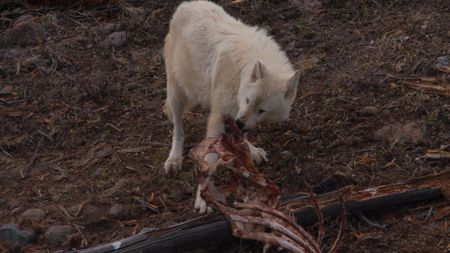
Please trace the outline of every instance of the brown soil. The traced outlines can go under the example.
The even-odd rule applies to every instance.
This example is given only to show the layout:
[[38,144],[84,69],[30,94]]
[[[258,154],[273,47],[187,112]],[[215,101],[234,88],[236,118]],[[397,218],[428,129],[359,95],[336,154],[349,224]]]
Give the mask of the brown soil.
[[[170,17],[179,1],[130,1],[108,8],[55,9],[34,10],[12,4],[0,8],[2,37],[11,30],[21,14],[30,14],[45,31],[45,37],[16,47],[8,41],[0,45],[0,91],[12,85],[13,92],[4,100],[30,97],[29,101],[10,105],[0,104],[0,201],[0,223],[19,223],[19,213],[30,208],[41,208],[47,212],[46,220],[36,225],[44,229],[52,225],[72,224],[77,233],[67,245],[55,248],[88,247],[132,235],[144,227],[161,227],[198,216],[193,211],[196,183],[192,161],[186,159],[183,171],[173,179],[164,175],[162,167],[169,150],[171,126],[160,109],[165,96],[165,74],[161,48]],[[258,167],[281,188],[283,195],[289,196],[305,190],[303,180],[313,185],[337,173],[352,179],[359,189],[449,170],[449,160],[432,161],[417,159],[429,149],[450,143],[450,98],[413,89],[388,76],[443,76],[433,68],[437,57],[450,55],[450,2],[446,0],[397,1],[324,1],[321,6],[309,9],[299,1],[223,1],[226,11],[249,23],[265,27],[286,51],[293,63],[304,71],[300,90],[288,122],[259,128],[250,133],[249,139],[268,152],[270,161]],[[448,204],[427,203],[427,207],[411,207],[366,214],[371,220],[388,225],[386,229],[379,229],[353,218],[346,224],[345,235],[340,244],[340,252],[447,252],[450,248],[448,216],[438,216],[448,209]],[[198,111],[186,114],[187,151],[204,137],[206,115]],[[391,138],[390,133],[376,132],[391,123],[408,124],[403,129],[412,129],[409,138]],[[106,36],[117,31],[126,31],[124,44],[113,47],[105,44]],[[117,217],[107,213],[113,204],[122,204],[123,210]],[[234,251],[248,252],[256,248],[239,245]],[[337,229],[330,224],[328,242],[332,241]],[[37,249],[49,248],[41,237]],[[77,206],[82,203],[86,203],[76,218]],[[30,29],[37,33],[42,31],[39,27]],[[151,204],[144,207],[142,201]]]

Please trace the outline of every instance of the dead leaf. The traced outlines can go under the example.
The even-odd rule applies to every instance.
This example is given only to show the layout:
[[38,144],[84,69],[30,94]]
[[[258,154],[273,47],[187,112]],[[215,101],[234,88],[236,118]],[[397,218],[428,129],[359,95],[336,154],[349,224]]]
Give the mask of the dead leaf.
[[375,132],[375,137],[379,140],[383,140],[391,142],[396,142],[404,144],[415,144],[419,142],[423,139],[423,132],[415,122],[410,122],[405,124],[397,123],[388,124]]
[[320,62],[325,56],[325,54],[319,54],[317,55],[311,55],[304,58],[300,60],[297,64],[302,71],[305,72],[317,66]]
[[361,156],[358,162],[358,164],[365,165],[365,166],[369,166],[377,162],[377,160],[375,158],[371,157],[366,153],[365,154]]
[[450,159],[450,152],[438,149],[429,149],[431,150],[427,150],[426,154],[420,157],[420,158],[425,159]]
[[0,96],[4,95],[8,95],[12,94],[13,90],[13,87],[10,85],[5,85],[0,91]]
[[368,232],[364,232],[366,233],[361,232],[357,232],[353,233],[353,234],[357,240],[361,240],[376,239],[381,239],[384,237],[384,233],[381,231],[372,231]]
[[116,182],[114,186],[106,190],[102,193],[104,197],[109,197],[115,194],[115,193],[123,191],[126,188],[128,188],[132,180],[128,179],[121,178],[120,180]]
[[448,96],[450,96],[450,85],[447,85],[442,82],[443,83],[435,83],[437,79],[431,78],[421,78],[421,80],[412,81],[406,80],[400,81],[404,84],[407,84],[413,88],[426,92]]

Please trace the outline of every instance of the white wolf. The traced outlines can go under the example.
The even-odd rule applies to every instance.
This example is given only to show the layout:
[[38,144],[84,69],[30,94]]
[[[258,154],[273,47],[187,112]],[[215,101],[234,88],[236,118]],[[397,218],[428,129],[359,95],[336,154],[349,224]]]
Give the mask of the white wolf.
[[[210,111],[207,127],[207,137],[217,137],[225,131],[223,123],[223,116],[230,115],[235,118],[239,127],[245,131],[261,123],[279,122],[288,118],[290,109],[296,94],[299,77],[299,72],[294,70],[285,54],[271,37],[262,29],[249,26],[227,14],[222,7],[207,1],[183,2],[177,9],[171,20],[169,31],[165,39],[164,52],[167,80],[167,98],[165,106],[165,112],[174,125],[171,150],[164,166],[166,174],[176,172],[182,168],[184,135],[182,123],[182,115],[185,110],[195,105],[200,105]],[[265,150],[250,145],[253,158],[257,163],[267,159]]]

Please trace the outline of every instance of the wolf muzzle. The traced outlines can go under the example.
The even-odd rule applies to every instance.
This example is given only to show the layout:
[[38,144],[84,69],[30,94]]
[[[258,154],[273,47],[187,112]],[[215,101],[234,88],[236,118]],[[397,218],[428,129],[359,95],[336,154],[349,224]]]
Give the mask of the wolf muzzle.
[[248,130],[246,129],[245,128],[245,123],[238,119],[236,120],[235,121],[235,122],[238,127],[241,131],[245,132]]

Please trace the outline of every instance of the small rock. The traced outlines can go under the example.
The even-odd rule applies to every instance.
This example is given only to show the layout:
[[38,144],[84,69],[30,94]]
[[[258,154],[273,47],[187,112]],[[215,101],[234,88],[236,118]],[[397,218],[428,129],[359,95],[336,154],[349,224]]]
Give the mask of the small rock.
[[422,30],[427,30],[429,26],[429,22],[427,21],[425,21],[423,25],[421,27]]
[[70,177],[69,172],[68,174],[67,170],[57,167],[55,167],[54,170],[55,172],[53,176],[52,175],[53,180],[57,181],[61,181],[65,179]]
[[136,24],[134,25],[142,24],[146,16],[145,13],[145,9],[140,7],[126,7],[125,10],[125,14],[127,14],[128,18],[127,17],[127,22],[130,22],[130,24]]
[[405,144],[409,143],[413,144],[417,143],[423,139],[423,133],[419,126],[413,122],[404,124],[398,123],[393,123],[385,126],[375,132],[375,137],[380,140],[384,140],[386,141],[393,142],[397,141],[398,143]]
[[41,209],[29,209],[25,211],[20,215],[20,218],[24,219],[28,219],[34,221],[39,221],[44,219],[46,215],[45,211],[44,211]]
[[395,71],[398,73],[400,73],[406,70],[407,66],[405,63],[397,63],[395,66]]
[[45,31],[44,27],[40,24],[36,22],[31,19],[26,19],[26,20],[18,22],[11,28],[5,32],[1,41],[0,40],[0,44],[2,44],[6,47],[12,47],[21,46],[19,47],[35,46],[40,44],[44,41],[45,37]]
[[[96,216],[99,212],[101,210],[97,207],[89,204],[85,204],[82,208],[81,212],[78,214],[79,216],[90,217]],[[80,204],[69,207],[67,210],[73,215],[75,215],[78,211],[80,207]]]
[[280,155],[285,159],[294,159],[296,158],[291,151],[287,150],[280,152]]
[[52,245],[56,245],[64,243],[66,236],[70,235],[72,232],[72,227],[69,225],[59,225],[55,226],[52,226],[48,228],[44,235],[44,236],[48,243]]
[[116,25],[113,23],[108,23],[101,25],[99,28],[99,32],[103,34],[109,34],[113,32],[116,28]]
[[138,86],[139,85],[135,83],[132,83],[128,84],[124,87],[128,88],[126,89],[130,91],[136,89]]
[[0,241],[9,241],[22,245],[28,244],[33,242],[36,240],[37,236],[34,230],[28,229],[21,230],[14,224],[5,224],[0,227]]
[[114,204],[109,210],[110,217],[111,216],[115,218],[122,216],[123,212],[123,208],[124,209],[122,205],[118,204]]
[[318,54],[320,55],[311,55],[307,57],[303,58],[298,62],[297,61],[297,65],[299,65],[301,70],[303,71],[307,71],[317,66],[324,57],[326,55],[322,54]]
[[127,36],[126,32],[125,31],[121,31],[119,32],[114,32],[107,36],[103,43],[105,47],[106,46],[112,46],[117,47],[122,45],[125,43]]
[[16,26],[21,23],[26,22],[31,22],[35,19],[32,15],[28,14],[24,14],[26,15],[19,16],[19,17],[15,19],[13,26]]
[[100,159],[103,158],[110,156],[113,152],[113,149],[111,145],[107,144],[102,148],[102,149],[96,152],[96,157]]
[[438,68],[444,68],[449,66],[450,64],[450,57],[448,56],[439,56],[441,57],[437,57],[435,65]]
[[17,58],[21,58],[24,53],[22,52],[24,51],[23,49],[13,48],[6,51],[3,56],[5,60],[16,60],[17,63]]
[[0,89],[0,94],[12,94],[13,90],[13,87],[10,85],[5,85],[4,87]]
[[140,7],[127,7],[126,6],[125,11],[129,16],[144,16],[145,14],[145,9]]
[[361,112],[359,113],[371,115],[378,113],[379,109],[375,106],[367,106],[363,108],[359,111]]
[[35,55],[37,56],[33,56],[26,59],[22,61],[21,66],[26,68],[27,67],[34,65],[35,65],[41,60],[39,55]]
[[115,184],[114,186],[107,189],[102,192],[104,193],[102,193],[104,197],[110,197],[115,194],[119,192],[122,192],[127,189],[132,182],[132,180],[130,179],[120,178]]
[[23,206],[20,206],[15,208],[11,211],[11,215],[15,215],[15,214],[20,212],[24,209]]

